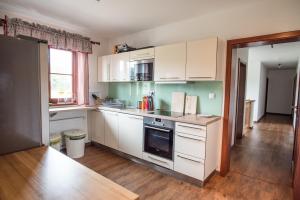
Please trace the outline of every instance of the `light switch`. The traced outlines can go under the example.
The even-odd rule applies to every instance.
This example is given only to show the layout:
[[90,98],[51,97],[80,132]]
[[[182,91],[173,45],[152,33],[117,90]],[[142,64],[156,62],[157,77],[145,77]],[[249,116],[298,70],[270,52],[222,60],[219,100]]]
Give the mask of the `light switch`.
[[209,99],[212,100],[216,98],[216,94],[214,93],[209,93]]

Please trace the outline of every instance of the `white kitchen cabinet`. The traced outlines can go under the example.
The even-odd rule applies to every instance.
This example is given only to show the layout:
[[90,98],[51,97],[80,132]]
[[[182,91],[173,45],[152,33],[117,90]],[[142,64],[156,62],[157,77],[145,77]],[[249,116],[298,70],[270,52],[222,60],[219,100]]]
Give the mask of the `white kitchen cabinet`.
[[122,53],[111,55],[110,75],[110,81],[115,82],[121,82],[130,81],[130,76],[129,57],[129,52],[124,52],[126,53]]
[[111,59],[111,55],[107,55],[107,56],[98,57],[98,82],[108,82],[110,79],[110,71]]
[[143,144],[143,117],[139,116],[124,114],[119,114],[119,150],[130,155],[140,158],[142,158],[143,148],[142,150]]
[[118,149],[119,137],[118,117],[118,113],[117,112],[103,111],[105,125],[104,128],[104,144],[109,147],[116,149]]
[[163,82],[163,81],[167,82],[172,81],[184,81],[185,79],[186,57],[186,42],[182,43],[180,43],[163,46],[156,47],[155,50],[155,70],[154,77],[155,81]]
[[96,142],[100,144],[105,144],[105,126],[105,122],[104,118],[103,111],[92,111],[92,131],[91,137],[92,141]]
[[188,41],[187,44],[187,52],[186,75],[186,80],[188,81],[207,80],[215,80],[217,75],[217,57],[218,43],[218,39],[216,38],[208,38],[210,39],[206,39],[194,41]]
[[194,125],[192,124],[176,122],[175,131],[174,170],[178,172],[197,179],[203,181],[212,173],[217,169],[220,151],[219,147],[220,129],[220,119],[218,121],[211,123],[206,126]]
[[154,50],[154,48],[147,48],[145,49],[144,49],[133,51],[130,52],[130,61],[132,61],[144,59],[151,59],[155,57]]

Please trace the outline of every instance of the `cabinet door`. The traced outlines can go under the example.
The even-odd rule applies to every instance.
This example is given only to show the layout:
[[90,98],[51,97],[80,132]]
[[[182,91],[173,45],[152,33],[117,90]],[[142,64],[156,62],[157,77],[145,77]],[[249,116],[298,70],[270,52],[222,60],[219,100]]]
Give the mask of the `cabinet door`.
[[154,52],[154,48],[146,48],[148,49],[144,49],[133,51],[130,52],[130,61],[132,61],[144,59],[151,59],[155,57]]
[[186,76],[186,80],[194,81],[197,80],[213,80],[216,78],[217,62],[217,38],[209,38],[209,39],[194,41],[187,42],[187,55]]
[[106,56],[98,57],[98,82],[108,82],[110,78],[110,70],[111,60],[111,56],[110,55]]
[[103,112],[101,111],[94,111],[92,114],[92,133],[92,141],[99,143],[104,145],[104,134],[105,126]]
[[179,44],[175,44],[164,46],[160,46],[155,48],[155,81],[180,81],[185,80],[186,55],[186,43],[177,43]]
[[116,82],[129,81],[130,81],[129,61],[129,52],[124,52],[126,53],[123,53],[111,55],[111,59],[110,76],[110,81]]
[[104,111],[105,129],[104,128],[105,138],[105,142],[104,142],[106,146],[116,149],[118,149],[119,134],[118,133],[118,113],[114,112]]
[[142,158],[142,152],[143,152],[142,148],[143,140],[143,117],[131,115],[123,114],[119,114],[119,131],[120,129],[119,136],[119,150],[123,152],[139,158]]

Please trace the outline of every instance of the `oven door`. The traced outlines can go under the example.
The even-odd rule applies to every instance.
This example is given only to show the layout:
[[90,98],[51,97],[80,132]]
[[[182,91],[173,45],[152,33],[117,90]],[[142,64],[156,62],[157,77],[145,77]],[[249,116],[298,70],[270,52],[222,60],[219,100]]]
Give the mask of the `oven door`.
[[130,64],[130,80],[135,81],[152,81],[153,79],[153,71],[154,59],[147,59],[149,60],[144,60],[132,61]]
[[174,134],[172,129],[170,129],[158,127],[148,125],[144,125],[144,151],[170,160],[173,160],[173,134]]

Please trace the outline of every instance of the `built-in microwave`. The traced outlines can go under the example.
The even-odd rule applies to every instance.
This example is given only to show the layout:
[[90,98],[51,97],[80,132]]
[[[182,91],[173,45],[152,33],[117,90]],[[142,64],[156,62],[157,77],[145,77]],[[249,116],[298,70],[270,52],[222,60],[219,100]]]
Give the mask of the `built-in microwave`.
[[146,59],[142,60],[130,61],[130,80],[133,81],[153,81],[154,60],[154,59]]

